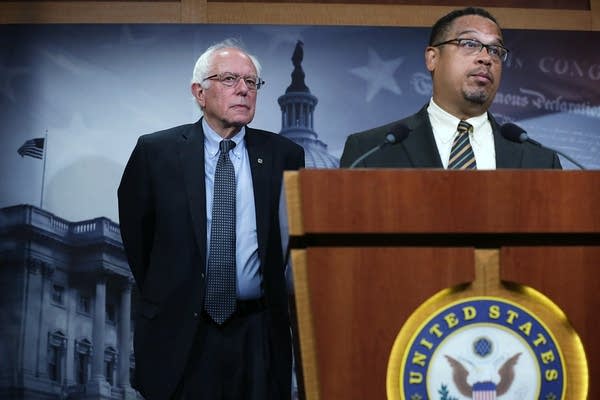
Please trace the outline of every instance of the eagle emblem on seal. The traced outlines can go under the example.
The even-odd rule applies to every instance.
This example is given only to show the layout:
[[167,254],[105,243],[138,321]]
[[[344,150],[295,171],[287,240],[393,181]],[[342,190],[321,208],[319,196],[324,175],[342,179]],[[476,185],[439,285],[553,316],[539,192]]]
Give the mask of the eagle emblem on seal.
[[452,369],[452,377],[455,385],[459,392],[464,396],[474,400],[494,400],[508,392],[514,380],[515,376],[514,368],[517,363],[521,353],[517,353],[509,358],[495,371],[488,365],[484,366],[480,366],[470,362],[462,363],[449,355],[445,355]]

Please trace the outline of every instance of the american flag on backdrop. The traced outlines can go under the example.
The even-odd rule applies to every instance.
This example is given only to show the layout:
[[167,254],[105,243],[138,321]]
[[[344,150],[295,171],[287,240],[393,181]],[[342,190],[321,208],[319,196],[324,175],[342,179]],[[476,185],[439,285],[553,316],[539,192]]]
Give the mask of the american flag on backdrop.
[[45,139],[43,138],[35,138],[26,141],[18,150],[18,154],[22,157],[27,156],[39,159],[43,159]]

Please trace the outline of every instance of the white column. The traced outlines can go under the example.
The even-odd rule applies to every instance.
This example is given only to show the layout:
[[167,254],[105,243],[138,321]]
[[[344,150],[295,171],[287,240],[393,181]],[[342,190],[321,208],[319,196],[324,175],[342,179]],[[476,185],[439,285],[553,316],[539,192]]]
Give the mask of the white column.
[[102,274],[96,278],[96,284],[94,310],[92,341],[93,345],[91,372],[91,377],[86,386],[87,397],[102,400],[111,398],[111,387],[104,375],[105,328],[106,292],[107,277]]
[[106,296],[106,277],[99,277],[96,283],[95,304],[93,328],[93,336],[92,334],[93,344],[92,370],[91,379],[93,381],[106,381],[103,370],[104,357],[105,320]]
[[291,119],[292,123],[291,126],[296,127],[297,127],[296,107],[295,105],[296,104],[292,104],[291,107]]
[[121,294],[120,311],[119,334],[119,359],[118,380],[120,387],[130,387],[130,359],[131,325],[130,321],[131,315],[131,297],[132,281],[128,278],[122,287]]

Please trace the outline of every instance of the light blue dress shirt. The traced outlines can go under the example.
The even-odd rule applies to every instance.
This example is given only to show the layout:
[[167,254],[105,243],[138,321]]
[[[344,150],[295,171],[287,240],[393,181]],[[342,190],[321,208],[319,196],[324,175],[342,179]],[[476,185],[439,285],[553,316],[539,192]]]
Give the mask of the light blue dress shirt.
[[[260,262],[258,254],[258,248],[256,218],[253,184],[248,154],[244,139],[246,131],[244,126],[232,139],[237,144],[229,153],[235,171],[236,185],[236,253],[237,287],[237,297],[242,300],[256,299],[262,296]],[[212,213],[214,176],[219,154],[219,144],[222,139],[202,118],[202,124],[205,136],[204,148],[205,156],[205,173],[207,220],[207,249],[210,249],[210,236],[212,221]],[[208,253],[207,260],[210,256]]]

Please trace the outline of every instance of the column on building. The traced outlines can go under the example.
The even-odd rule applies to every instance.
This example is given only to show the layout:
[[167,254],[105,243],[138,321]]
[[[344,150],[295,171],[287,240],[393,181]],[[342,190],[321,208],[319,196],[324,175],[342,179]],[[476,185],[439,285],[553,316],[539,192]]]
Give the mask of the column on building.
[[93,343],[92,372],[91,380],[103,382],[106,381],[103,371],[104,359],[105,318],[106,296],[106,276],[99,276],[96,282],[95,297],[95,304],[92,339]]
[[23,313],[23,327],[20,331],[20,343],[15,368],[27,375],[47,377],[47,367],[45,360],[46,347],[43,340],[48,338],[48,332],[42,332],[41,317],[43,314],[44,300],[43,279],[41,270],[42,266],[42,262],[34,258],[28,258],[26,266],[25,297]]
[[131,278],[127,278],[122,287],[121,292],[120,310],[119,333],[119,347],[118,345],[119,357],[118,382],[121,387],[126,388],[130,387],[130,354],[131,332],[131,302],[132,282]]

